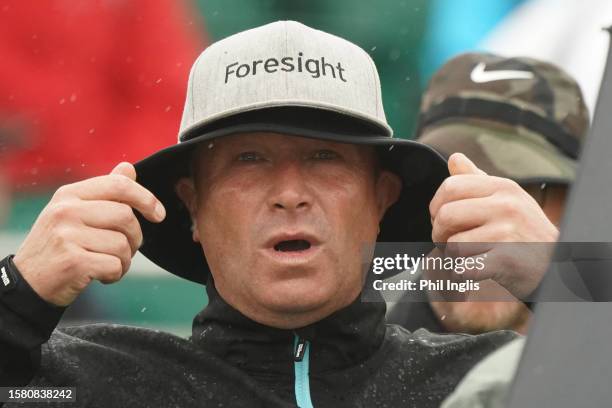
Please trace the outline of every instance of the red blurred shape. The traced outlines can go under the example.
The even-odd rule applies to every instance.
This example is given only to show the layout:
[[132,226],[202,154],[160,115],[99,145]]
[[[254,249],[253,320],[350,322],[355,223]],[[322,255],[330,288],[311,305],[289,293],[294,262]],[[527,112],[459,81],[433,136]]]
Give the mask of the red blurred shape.
[[52,0],[39,1],[1,0],[0,8],[0,122],[19,123],[29,145],[8,162],[9,175],[16,190],[49,189],[66,182],[109,172],[119,160],[135,161],[163,147],[175,142],[183,104],[189,67],[206,42],[200,15],[181,1],[171,0],[116,0],[94,1]]

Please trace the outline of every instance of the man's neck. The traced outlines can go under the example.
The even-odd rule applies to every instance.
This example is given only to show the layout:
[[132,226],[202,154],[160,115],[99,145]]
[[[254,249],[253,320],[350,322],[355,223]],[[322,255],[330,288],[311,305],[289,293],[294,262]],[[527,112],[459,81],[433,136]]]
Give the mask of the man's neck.
[[383,340],[385,331],[384,318],[386,307],[384,302],[363,302],[358,298],[348,306],[315,323],[292,330],[279,329],[263,325],[248,318],[225,302],[212,284],[207,286],[209,302],[206,308],[194,318],[192,341],[237,367],[252,371],[260,371],[286,373],[292,370],[294,343],[297,338],[310,342],[311,347],[310,356],[312,372],[344,368],[357,364],[372,355],[380,346]]

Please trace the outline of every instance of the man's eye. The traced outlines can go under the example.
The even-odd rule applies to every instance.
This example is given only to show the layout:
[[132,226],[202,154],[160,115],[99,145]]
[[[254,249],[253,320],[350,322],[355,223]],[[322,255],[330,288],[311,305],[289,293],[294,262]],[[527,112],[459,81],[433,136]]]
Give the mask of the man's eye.
[[338,155],[336,152],[329,150],[321,150],[314,153],[313,158],[323,160],[330,160],[334,159],[338,157]]
[[262,158],[258,153],[254,152],[243,152],[245,153],[241,153],[238,157],[238,160],[241,161],[249,162],[262,160]]

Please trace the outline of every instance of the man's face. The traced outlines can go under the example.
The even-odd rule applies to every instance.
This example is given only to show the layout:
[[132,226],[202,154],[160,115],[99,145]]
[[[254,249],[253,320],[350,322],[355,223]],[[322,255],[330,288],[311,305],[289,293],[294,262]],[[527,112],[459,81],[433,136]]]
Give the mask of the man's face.
[[177,184],[177,191],[190,210],[194,224],[193,239],[201,243],[218,291],[225,301],[253,320],[276,327],[295,328],[314,322],[351,303],[360,293],[364,278],[361,266],[362,245],[376,241],[379,223],[387,208],[397,199],[401,185],[398,177],[386,171],[377,171],[375,152],[372,148],[269,133],[254,133],[223,137],[210,144],[205,143],[198,151],[195,167],[195,180],[183,179]]

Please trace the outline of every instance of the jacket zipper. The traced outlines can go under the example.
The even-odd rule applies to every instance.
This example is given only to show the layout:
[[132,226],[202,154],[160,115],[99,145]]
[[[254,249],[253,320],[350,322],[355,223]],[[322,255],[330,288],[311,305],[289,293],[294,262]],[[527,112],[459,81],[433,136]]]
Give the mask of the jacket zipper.
[[309,355],[310,343],[296,334],[294,334],[294,361],[295,383],[295,392],[296,402],[299,408],[313,408],[310,394],[309,375]]

